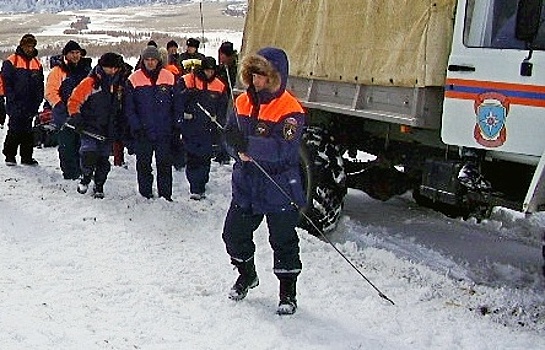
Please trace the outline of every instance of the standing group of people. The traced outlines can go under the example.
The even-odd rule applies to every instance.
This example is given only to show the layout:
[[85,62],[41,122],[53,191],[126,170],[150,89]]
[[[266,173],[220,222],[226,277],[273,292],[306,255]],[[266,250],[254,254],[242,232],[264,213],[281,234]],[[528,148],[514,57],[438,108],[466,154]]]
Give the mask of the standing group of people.
[[[76,190],[85,194],[92,181],[95,198],[104,198],[103,187],[110,170],[109,159],[114,141],[130,142],[135,155],[139,194],[147,198],[153,198],[152,158],[155,154],[158,196],[172,202],[172,168],[178,155],[172,152],[183,148],[186,174],[190,187],[190,198],[197,200],[205,198],[212,156],[219,162],[229,162],[229,155],[235,159],[232,177],[232,200],[226,216],[222,236],[228,254],[239,275],[229,293],[229,298],[236,301],[244,299],[250,289],[258,286],[259,282],[254,261],[255,247],[252,235],[266,217],[273,254],[273,271],[279,281],[279,301],[277,314],[294,314],[297,308],[296,283],[302,267],[299,252],[299,239],[295,230],[299,217],[298,211],[305,203],[298,153],[305,124],[305,113],[300,103],[287,91],[288,59],[284,51],[277,48],[265,48],[245,58],[241,65],[241,81],[248,89],[230,106],[237,65],[232,43],[223,43],[219,51],[220,70],[214,58],[198,54],[199,40],[187,39],[187,53],[178,54],[176,42],[167,43],[166,57],[153,45],[149,45],[142,51],[139,64],[133,70],[118,53],[109,52],[102,55],[94,68],[78,43],[70,40],[65,46],[61,56],[50,72],[45,89],[46,101],[51,105],[55,122],[59,128],[59,157],[64,179],[81,179]],[[9,124],[3,151],[7,165],[15,165],[18,146],[22,164],[36,165],[32,152],[32,119],[44,99],[44,79],[43,68],[37,56],[36,39],[32,34],[25,34],[15,52],[2,65],[2,79]],[[233,109],[232,117],[227,120],[227,111]],[[224,137],[227,149],[218,139]]]
[[[126,63],[121,55],[111,52],[102,55],[94,68],[81,45],[73,40],[66,42],[61,55],[50,57],[51,70],[44,85],[44,71],[36,50],[37,40],[33,34],[25,34],[14,53],[3,62],[0,96],[7,96],[6,111],[10,118],[3,150],[6,165],[17,165],[16,154],[20,148],[21,164],[34,165],[39,164],[33,157],[33,145],[32,122],[45,97],[45,103],[51,108],[57,136],[60,167],[64,179],[80,181],[76,191],[86,193],[92,181],[95,198],[104,198],[103,187],[110,169],[109,155],[114,151],[114,162],[120,165],[123,153],[123,143],[135,153],[139,193],[146,198],[153,198],[152,158],[155,154],[157,174],[157,196],[172,201],[172,167],[185,171],[190,187],[190,198],[197,200],[205,198],[205,188],[209,178],[211,158],[223,164],[230,160],[221,142],[221,130],[225,124],[229,95],[229,82],[218,79],[216,59],[198,53],[199,41],[193,38],[187,39],[187,52],[177,54],[177,42],[171,40],[165,49],[158,49],[152,40],[143,51],[135,69]],[[230,46],[229,56],[237,56],[228,41],[220,50],[223,55]]]

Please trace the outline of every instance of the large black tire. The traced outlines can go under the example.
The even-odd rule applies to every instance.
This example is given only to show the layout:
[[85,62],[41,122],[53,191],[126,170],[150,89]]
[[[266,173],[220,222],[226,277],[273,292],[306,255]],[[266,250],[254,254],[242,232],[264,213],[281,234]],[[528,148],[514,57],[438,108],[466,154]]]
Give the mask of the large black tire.
[[335,142],[332,136],[325,130],[319,127],[308,127],[303,137],[301,152],[301,162],[307,201],[307,205],[304,209],[304,214],[312,221],[313,225],[303,216],[300,222],[299,226],[314,235],[319,236],[333,230],[340,219],[344,198],[347,192],[346,183],[346,175],[340,148]]

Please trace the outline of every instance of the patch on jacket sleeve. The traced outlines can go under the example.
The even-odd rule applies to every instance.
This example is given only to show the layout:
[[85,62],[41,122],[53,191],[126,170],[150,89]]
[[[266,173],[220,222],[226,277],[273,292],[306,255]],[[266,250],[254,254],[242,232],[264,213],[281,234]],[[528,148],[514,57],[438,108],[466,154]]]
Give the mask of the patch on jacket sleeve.
[[285,140],[290,141],[294,139],[297,133],[298,123],[296,119],[294,118],[287,118],[284,123],[283,132],[283,136]]

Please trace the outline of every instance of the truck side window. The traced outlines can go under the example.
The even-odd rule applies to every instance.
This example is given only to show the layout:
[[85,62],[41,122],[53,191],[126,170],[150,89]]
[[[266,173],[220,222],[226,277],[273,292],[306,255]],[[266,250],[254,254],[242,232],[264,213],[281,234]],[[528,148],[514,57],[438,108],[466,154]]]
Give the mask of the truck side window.
[[[516,38],[515,32],[517,8],[518,0],[468,0],[466,6],[463,41],[465,46],[470,47],[476,47],[500,49],[527,49],[526,43]],[[533,48],[539,50],[545,50],[545,29],[542,25],[536,38],[532,45]],[[542,18],[545,14],[545,11],[542,11]]]

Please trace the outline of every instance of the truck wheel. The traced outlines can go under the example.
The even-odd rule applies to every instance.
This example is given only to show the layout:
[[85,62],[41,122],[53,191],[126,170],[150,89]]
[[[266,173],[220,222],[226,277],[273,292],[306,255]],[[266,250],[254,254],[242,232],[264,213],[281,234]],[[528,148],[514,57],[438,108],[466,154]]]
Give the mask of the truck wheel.
[[[300,151],[303,180],[305,186],[307,205],[304,209],[305,214],[323,234],[334,229],[340,217],[344,199],[347,192],[346,185],[346,176],[340,148],[335,142],[332,136],[325,130],[319,127],[309,127],[303,136],[302,146]],[[319,236],[320,232],[304,217],[302,217],[299,226],[314,235]]]

